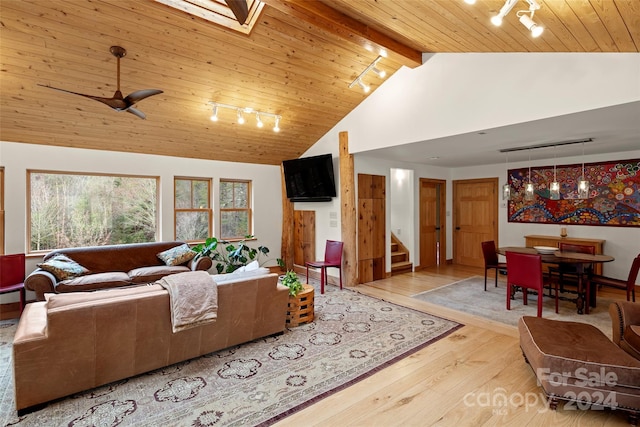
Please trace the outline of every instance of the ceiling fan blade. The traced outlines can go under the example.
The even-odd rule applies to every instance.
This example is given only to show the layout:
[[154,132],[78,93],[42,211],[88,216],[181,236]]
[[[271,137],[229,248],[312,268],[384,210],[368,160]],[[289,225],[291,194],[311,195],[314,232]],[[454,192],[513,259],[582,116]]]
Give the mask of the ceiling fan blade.
[[71,94],[77,95],[97,101],[101,102],[114,109],[122,109],[126,108],[126,105],[122,99],[116,98],[109,98],[101,97],[79,93],[46,85],[37,84],[40,86]]
[[128,105],[132,105],[148,97],[159,94],[163,93],[163,90],[151,89],[146,89],[142,90],[139,90],[131,93],[124,98],[124,102]]
[[248,17],[248,6],[246,0],[224,0],[229,7],[233,13],[240,24],[243,25]]
[[133,107],[129,107],[129,108],[124,111],[126,111],[133,114],[142,119],[146,119],[146,114],[137,109]]

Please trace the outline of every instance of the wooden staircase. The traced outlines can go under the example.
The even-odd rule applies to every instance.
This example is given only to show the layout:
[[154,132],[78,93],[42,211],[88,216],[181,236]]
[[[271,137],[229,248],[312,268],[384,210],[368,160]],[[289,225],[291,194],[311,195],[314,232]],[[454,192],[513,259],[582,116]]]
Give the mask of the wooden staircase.
[[394,233],[391,233],[391,274],[392,276],[409,272],[412,272],[413,266],[410,261],[410,255],[407,249],[397,237]]

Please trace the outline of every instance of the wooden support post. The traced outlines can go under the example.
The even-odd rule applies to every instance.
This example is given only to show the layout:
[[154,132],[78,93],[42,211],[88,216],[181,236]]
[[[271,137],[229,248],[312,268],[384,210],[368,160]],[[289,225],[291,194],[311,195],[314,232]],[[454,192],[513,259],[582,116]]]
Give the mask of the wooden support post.
[[286,191],[286,184],[284,174],[284,169],[281,163],[282,202],[282,231],[281,256],[285,263],[285,269],[288,271],[294,269],[294,229],[293,225],[294,221],[294,204],[287,198]]
[[358,282],[358,273],[356,248],[357,228],[356,202],[355,195],[354,160],[348,149],[348,132],[339,132],[340,187],[341,207],[341,238],[343,242],[343,277],[344,281],[347,286],[355,286]]

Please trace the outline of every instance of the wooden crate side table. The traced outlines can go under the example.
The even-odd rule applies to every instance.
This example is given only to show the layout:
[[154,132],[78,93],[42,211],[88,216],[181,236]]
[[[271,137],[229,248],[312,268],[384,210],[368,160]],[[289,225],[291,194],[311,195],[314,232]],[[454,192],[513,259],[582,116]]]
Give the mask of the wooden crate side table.
[[303,284],[303,290],[294,297],[289,295],[288,310],[287,308],[286,327],[294,327],[314,321],[314,287],[308,284]]

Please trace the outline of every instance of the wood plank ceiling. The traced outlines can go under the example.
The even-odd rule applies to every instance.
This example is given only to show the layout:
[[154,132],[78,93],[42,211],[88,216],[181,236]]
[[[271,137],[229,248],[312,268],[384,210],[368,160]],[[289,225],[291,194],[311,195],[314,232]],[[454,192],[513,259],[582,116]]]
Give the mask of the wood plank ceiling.
[[[389,53],[378,65],[391,75],[403,65],[413,67],[420,64],[421,52],[639,52],[640,40],[640,0],[542,0],[534,19],[546,28],[541,38],[533,39],[515,16],[515,10],[527,8],[526,1],[507,16],[501,28],[492,27],[488,19],[502,7],[503,0],[479,0],[473,7],[460,0],[322,0],[268,0],[249,35],[240,33],[152,0],[2,0],[0,38],[0,140],[8,141],[208,159],[273,164],[301,155],[367,96],[357,87],[348,86],[378,55],[382,47]],[[140,101],[136,107],[148,115],[144,121],[131,114],[119,113],[96,101],[38,86],[48,85],[86,94],[110,97],[116,90],[116,59],[108,52],[111,45],[123,46],[128,53],[121,61],[121,87],[123,95],[142,89],[162,89],[163,93]],[[264,129],[257,128],[254,116],[243,125],[238,124],[235,110],[220,109],[218,122],[210,122],[211,101],[282,115],[279,133],[272,132],[273,121],[267,116]],[[370,73],[365,80],[375,90],[383,81]]]

